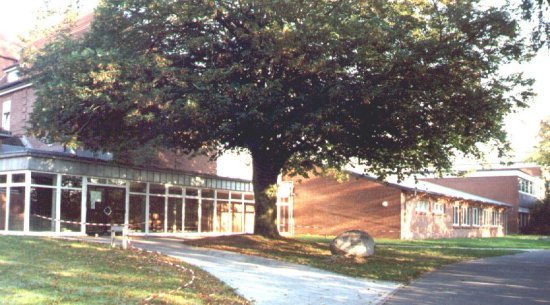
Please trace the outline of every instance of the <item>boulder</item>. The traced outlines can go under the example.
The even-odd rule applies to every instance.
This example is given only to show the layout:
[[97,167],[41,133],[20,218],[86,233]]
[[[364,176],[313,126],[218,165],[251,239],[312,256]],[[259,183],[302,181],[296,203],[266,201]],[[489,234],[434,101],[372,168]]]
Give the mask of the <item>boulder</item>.
[[355,257],[362,258],[367,257],[374,254],[374,250],[375,244],[374,240],[367,232],[359,230],[351,230],[343,233],[334,238],[330,244],[330,250],[333,255],[343,255],[347,257]]

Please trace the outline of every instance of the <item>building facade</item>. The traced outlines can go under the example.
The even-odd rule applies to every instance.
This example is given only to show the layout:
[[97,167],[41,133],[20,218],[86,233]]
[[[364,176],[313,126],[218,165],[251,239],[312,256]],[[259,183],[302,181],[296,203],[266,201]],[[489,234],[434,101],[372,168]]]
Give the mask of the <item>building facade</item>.
[[511,204],[508,214],[507,229],[509,234],[514,234],[521,233],[523,228],[527,226],[529,222],[529,211],[537,201],[544,198],[545,191],[544,182],[541,169],[537,166],[486,170],[480,170],[466,174],[464,177],[450,177],[422,179],[425,181],[485,197]]
[[111,154],[98,153],[82,150],[69,150],[56,143],[49,144],[25,135],[35,98],[31,84],[18,78],[16,66],[8,66],[0,80],[0,111],[2,115],[0,137],[0,234],[48,235],[53,234],[74,235],[106,233],[113,224],[128,226],[132,235],[217,234],[254,233],[254,198],[251,181],[216,176],[216,164],[205,157],[192,158],[165,150],[158,151],[154,162],[144,166],[134,166],[113,162]]
[[337,235],[347,230],[356,229],[364,230],[376,238],[422,239],[429,238],[478,237],[494,237],[506,235],[506,221],[509,204],[424,182],[393,183],[381,182],[371,177],[351,174],[349,181],[341,182],[332,177],[322,176],[314,176],[307,179],[297,178],[291,180],[292,192],[286,197],[279,195],[279,202],[288,202],[288,208],[278,208],[280,230],[289,234],[312,234]]

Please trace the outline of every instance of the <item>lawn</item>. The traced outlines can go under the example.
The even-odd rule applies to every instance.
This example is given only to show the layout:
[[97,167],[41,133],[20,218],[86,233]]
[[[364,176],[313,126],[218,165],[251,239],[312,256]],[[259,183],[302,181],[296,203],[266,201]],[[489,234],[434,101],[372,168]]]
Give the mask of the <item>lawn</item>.
[[[106,246],[97,244],[73,242],[42,238],[0,236],[0,304],[7,304],[220,304],[248,304],[248,302],[212,276],[193,267],[196,277],[190,286],[174,292],[167,293],[189,282],[192,277],[190,271],[183,271],[166,263],[171,259],[162,256],[134,251],[127,251],[111,249]],[[149,302],[143,300],[152,295],[158,295]]]
[[[376,239],[377,245],[384,246],[430,247],[441,248],[471,248],[514,249],[550,249],[550,238],[530,235],[509,235],[504,237],[488,238],[463,238],[441,239],[415,240],[409,241],[390,239]],[[304,241],[312,242],[329,243],[335,236],[310,235],[299,235],[294,238]]]
[[276,240],[272,240],[252,235],[236,235],[232,236],[213,237],[186,241],[187,244],[266,257],[315,267],[350,276],[373,279],[395,281],[406,283],[427,272],[440,268],[445,265],[463,261],[486,257],[518,253],[519,251],[504,249],[485,250],[481,249],[462,249],[443,247],[432,248],[404,246],[406,242],[397,241],[395,245],[387,244],[376,246],[374,255],[363,261],[332,257],[328,247],[331,238],[316,236],[302,236],[296,239],[288,238],[283,238]]

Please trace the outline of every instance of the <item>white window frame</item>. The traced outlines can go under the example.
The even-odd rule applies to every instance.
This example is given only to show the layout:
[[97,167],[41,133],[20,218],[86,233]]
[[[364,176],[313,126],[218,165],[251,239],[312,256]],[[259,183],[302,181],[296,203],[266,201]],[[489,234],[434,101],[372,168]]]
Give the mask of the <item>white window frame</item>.
[[416,212],[421,213],[425,213],[429,212],[429,201],[425,200],[417,200],[416,203],[415,208]]
[[432,210],[434,214],[440,215],[444,214],[445,209],[444,207],[444,203],[438,202],[434,202],[433,205]]
[[460,224],[460,212],[459,214],[460,209],[459,206],[455,205],[454,207],[453,205],[453,226],[459,226]]
[[479,208],[475,207],[472,210],[472,225],[478,227],[480,226],[479,218]]

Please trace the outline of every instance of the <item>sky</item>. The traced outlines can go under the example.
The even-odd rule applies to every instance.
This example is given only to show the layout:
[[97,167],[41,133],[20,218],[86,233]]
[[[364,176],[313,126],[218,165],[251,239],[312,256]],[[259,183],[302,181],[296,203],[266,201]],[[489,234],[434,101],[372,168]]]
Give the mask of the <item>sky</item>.
[[[502,69],[506,71],[523,71],[525,75],[536,80],[534,87],[537,96],[531,103],[529,108],[519,110],[506,118],[505,123],[511,145],[513,149],[512,158],[507,161],[523,161],[532,151],[538,140],[537,136],[540,120],[550,116],[550,51],[544,49],[530,63],[511,65]],[[47,2],[51,7],[60,11],[64,6],[71,2],[78,2],[83,13],[91,12],[100,0],[51,0],[47,1],[43,0],[3,0],[0,15],[0,34],[9,39],[16,39],[18,35],[24,35],[35,25],[39,10],[44,8]],[[499,162],[495,157],[490,156],[486,159],[490,162]]]

